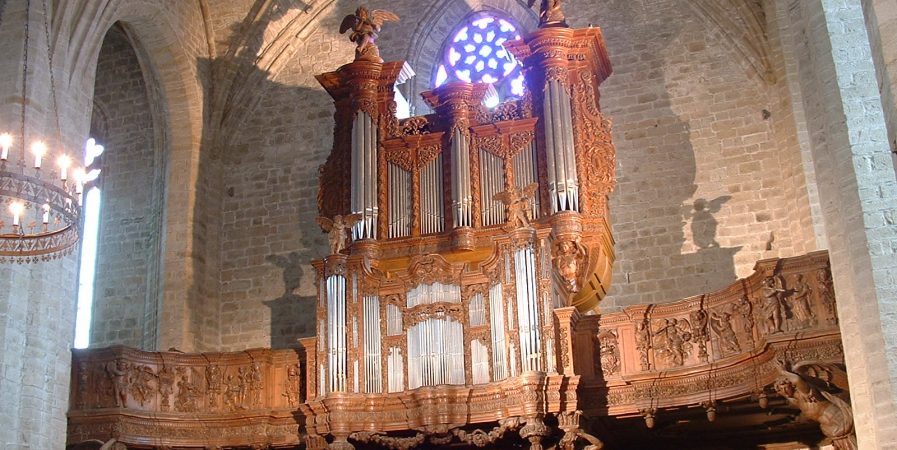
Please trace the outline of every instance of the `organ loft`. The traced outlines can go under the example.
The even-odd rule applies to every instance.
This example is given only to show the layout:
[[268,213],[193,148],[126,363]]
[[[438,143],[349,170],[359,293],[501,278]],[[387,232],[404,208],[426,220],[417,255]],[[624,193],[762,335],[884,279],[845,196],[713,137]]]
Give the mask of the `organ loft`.
[[333,100],[333,147],[320,170],[317,222],[328,237],[329,252],[312,260],[317,292],[307,311],[315,316],[315,333],[292,348],[210,353],[150,352],[120,346],[74,351],[67,443],[70,449],[323,449],[508,448],[553,449],[698,448],[758,448],[783,442],[822,443],[841,449],[857,449],[832,278],[826,251],[757,261],[754,272],[723,289],[667,303],[639,305],[600,315],[598,307],[610,288],[615,255],[608,198],[617,182],[612,125],[600,108],[601,85],[613,72],[600,27],[568,27],[560,1],[541,1],[539,28],[502,45],[522,66],[525,92],[488,109],[483,101],[496,91],[490,84],[453,80],[421,94],[433,113],[398,119],[394,90],[414,72],[404,61],[382,61],[377,39],[401,18],[391,12],[360,7],[342,21],[341,29],[356,46],[354,60],[315,77]]

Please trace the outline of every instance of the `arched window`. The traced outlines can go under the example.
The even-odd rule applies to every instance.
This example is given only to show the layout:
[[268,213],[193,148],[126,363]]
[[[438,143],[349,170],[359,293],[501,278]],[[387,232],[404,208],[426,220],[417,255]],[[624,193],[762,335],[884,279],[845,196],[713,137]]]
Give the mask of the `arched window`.
[[492,84],[498,93],[497,97],[487,98],[484,103],[488,106],[494,106],[504,99],[523,96],[524,80],[519,62],[503,47],[504,42],[520,39],[519,28],[508,19],[492,13],[481,12],[470,16],[459,25],[448,38],[435,73],[433,84],[436,88],[449,81],[461,81]]
[[87,348],[89,344],[91,313],[94,295],[94,284],[96,271],[97,243],[99,229],[100,209],[100,190],[94,183],[99,175],[100,171],[93,162],[104,152],[104,146],[96,144],[95,140],[91,138],[86,142],[84,166],[90,171],[79,176],[78,182],[81,186],[83,215],[84,220],[81,253],[74,348]]

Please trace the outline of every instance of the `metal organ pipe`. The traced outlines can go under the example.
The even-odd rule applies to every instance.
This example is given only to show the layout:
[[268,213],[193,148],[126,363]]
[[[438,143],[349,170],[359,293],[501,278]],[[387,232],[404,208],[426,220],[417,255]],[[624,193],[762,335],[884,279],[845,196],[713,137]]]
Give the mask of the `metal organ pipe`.
[[543,102],[549,187],[552,213],[567,210],[578,211],[578,180],[576,172],[574,145],[574,139],[572,127],[572,105],[568,94],[559,80],[549,80],[546,87]]
[[541,370],[541,349],[536,284],[533,249],[529,246],[515,252],[515,277],[517,293],[517,303],[518,327],[521,357],[521,365],[523,371]]
[[452,170],[454,177],[452,181],[453,211],[453,227],[470,227],[472,222],[470,207],[471,201],[470,175],[469,158],[469,147],[466,135],[459,128],[455,128],[453,132],[451,144]]
[[328,331],[328,363],[329,371],[328,375],[330,392],[344,392],[346,387],[346,279],[340,275],[330,275],[326,281]]
[[362,220],[353,227],[353,239],[376,239],[376,222],[378,211],[376,191],[377,179],[377,130],[370,115],[363,111],[359,111],[356,115],[353,125],[352,138],[352,159],[351,204],[352,212],[362,214]]

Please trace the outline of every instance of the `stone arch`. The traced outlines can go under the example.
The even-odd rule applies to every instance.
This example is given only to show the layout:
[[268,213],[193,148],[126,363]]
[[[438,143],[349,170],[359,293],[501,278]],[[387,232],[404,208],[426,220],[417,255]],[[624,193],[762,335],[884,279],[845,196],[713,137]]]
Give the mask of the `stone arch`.
[[[179,211],[162,217],[160,277],[157,316],[158,329],[154,343],[147,344],[147,348],[165,348],[176,345],[188,351],[201,346],[190,333],[188,324],[200,323],[213,307],[202,299],[211,284],[206,279],[216,276],[214,263],[201,254],[205,249],[199,246],[214,246],[197,224],[208,206],[200,188],[209,164],[201,153],[205,107],[202,82],[206,75],[198,63],[201,58],[208,58],[209,34],[191,24],[204,23],[199,6],[193,2],[179,2],[169,8],[155,1],[136,1],[106,0],[84,4],[75,2],[59,2],[54,20],[56,54],[62,55],[64,78],[72,89],[79,89],[86,100],[92,98],[98,57],[106,32],[117,22],[127,30],[132,42],[136,42],[142,65],[154,74],[158,87],[159,103],[165,109],[159,116],[157,143],[161,142],[166,171],[161,175],[164,182],[164,211]],[[80,107],[90,107],[88,102]]]
[[412,34],[405,59],[416,73],[414,77],[404,93],[413,107],[412,114],[419,114],[429,109],[419,97],[422,92],[431,89],[431,82],[433,78],[433,71],[437,64],[439,55],[450,32],[470,14],[483,11],[495,11],[510,18],[522,27],[521,34],[530,31],[538,27],[538,17],[534,10],[527,9],[522,2],[511,0],[441,0],[433,3],[423,15],[425,19],[420,22]]

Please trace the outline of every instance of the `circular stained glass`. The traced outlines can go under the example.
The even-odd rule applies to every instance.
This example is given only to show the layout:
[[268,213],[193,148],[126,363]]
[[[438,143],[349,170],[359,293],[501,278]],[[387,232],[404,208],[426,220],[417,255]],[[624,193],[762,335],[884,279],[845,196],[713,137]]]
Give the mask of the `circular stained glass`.
[[[442,64],[438,65],[435,81],[436,88],[448,81],[457,80],[476,83],[489,83],[494,85],[505,84],[509,86],[499,90],[508,90],[512,95],[519,96],[523,94],[523,77],[518,63],[502,44],[511,40],[520,39],[517,28],[507,20],[485,14],[480,14],[472,17],[454,32],[446,46]],[[502,82],[508,80],[507,84]]]

